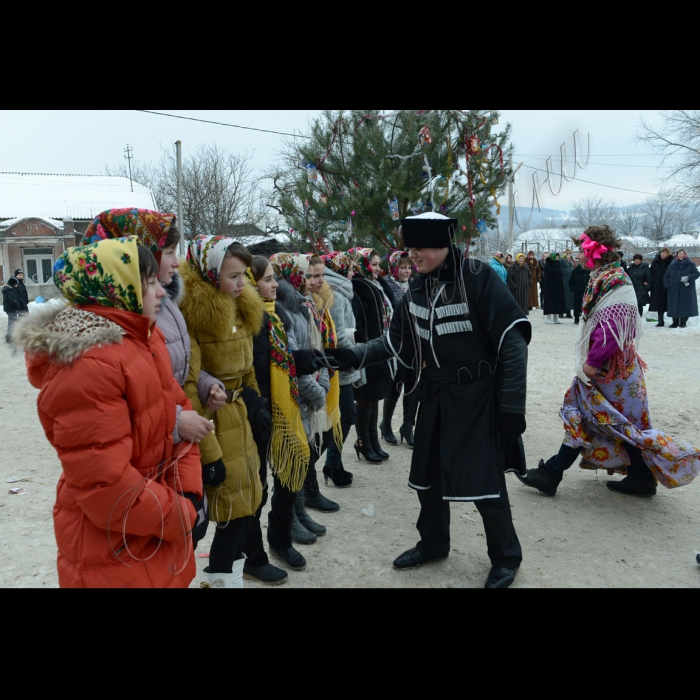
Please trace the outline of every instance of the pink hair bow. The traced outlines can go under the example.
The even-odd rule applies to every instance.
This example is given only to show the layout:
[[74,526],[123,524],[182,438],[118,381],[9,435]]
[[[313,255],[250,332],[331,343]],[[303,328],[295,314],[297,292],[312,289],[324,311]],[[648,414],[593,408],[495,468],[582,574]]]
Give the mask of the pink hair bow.
[[595,265],[594,261],[600,259],[603,253],[607,253],[610,249],[598,242],[591,239],[587,234],[583,233],[580,239],[584,241],[581,246],[587,259],[587,266],[592,269]]

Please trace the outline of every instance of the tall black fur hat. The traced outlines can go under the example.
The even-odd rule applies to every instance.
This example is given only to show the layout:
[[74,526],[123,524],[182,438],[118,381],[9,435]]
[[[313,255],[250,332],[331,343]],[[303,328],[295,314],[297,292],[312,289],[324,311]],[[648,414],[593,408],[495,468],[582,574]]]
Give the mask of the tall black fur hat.
[[405,248],[446,248],[454,243],[459,220],[450,218],[434,212],[428,212],[415,216],[402,219],[402,228]]

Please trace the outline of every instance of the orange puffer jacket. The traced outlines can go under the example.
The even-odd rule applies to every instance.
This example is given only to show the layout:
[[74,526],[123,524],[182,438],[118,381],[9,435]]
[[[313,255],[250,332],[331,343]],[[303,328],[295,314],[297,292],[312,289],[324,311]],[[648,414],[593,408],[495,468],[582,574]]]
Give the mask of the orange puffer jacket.
[[37,410],[47,437],[58,453],[62,467],[53,514],[58,551],[58,574],[60,587],[188,587],[196,572],[190,532],[196,520],[195,508],[180,492],[203,496],[199,447],[183,441],[174,451],[172,437],[177,404],[188,410],[192,407],[172,375],[171,363],[161,331],[154,326],[149,336],[149,318],[134,313],[93,305],[42,309],[21,320],[14,342],[25,351],[29,381],[40,390]]

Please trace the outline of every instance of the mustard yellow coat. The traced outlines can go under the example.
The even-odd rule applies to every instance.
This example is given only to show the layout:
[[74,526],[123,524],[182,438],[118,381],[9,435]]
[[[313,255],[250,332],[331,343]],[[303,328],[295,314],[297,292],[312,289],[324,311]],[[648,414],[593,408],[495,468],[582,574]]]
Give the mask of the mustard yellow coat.
[[235,299],[213,287],[188,265],[184,265],[179,269],[187,291],[180,307],[186,322],[191,342],[191,352],[189,373],[184,389],[194,408],[201,415],[212,420],[217,428],[199,444],[202,464],[209,464],[221,458],[226,466],[226,481],[218,487],[205,486],[209,507],[211,521],[224,522],[254,514],[262,501],[262,486],[259,475],[259,458],[247,416],[246,406],[240,397],[213,414],[202,405],[198,396],[197,385],[200,368],[222,381],[227,389],[239,390],[244,386],[250,387],[260,394],[253,367],[253,337],[261,331],[264,313],[263,302],[255,291],[246,285],[239,298]]

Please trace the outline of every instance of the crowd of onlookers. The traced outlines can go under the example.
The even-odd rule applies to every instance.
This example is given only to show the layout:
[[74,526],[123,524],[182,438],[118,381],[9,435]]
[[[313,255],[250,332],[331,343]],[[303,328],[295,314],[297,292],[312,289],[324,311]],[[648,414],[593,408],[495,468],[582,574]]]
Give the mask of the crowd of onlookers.
[[[525,313],[541,308],[548,324],[560,324],[562,319],[573,319],[575,324],[579,324],[582,300],[588,285],[590,270],[568,249],[562,252],[544,252],[538,260],[533,252],[504,255],[501,251],[495,253],[489,263],[509,288]],[[697,268],[683,248],[673,253],[663,246],[649,264],[641,253],[635,253],[630,264],[622,257],[620,264],[632,281],[637,298],[640,316],[644,315],[644,308],[658,315],[657,327],[665,327],[664,315],[671,319],[670,328],[685,328],[689,318],[699,316],[695,281],[699,275]]]

